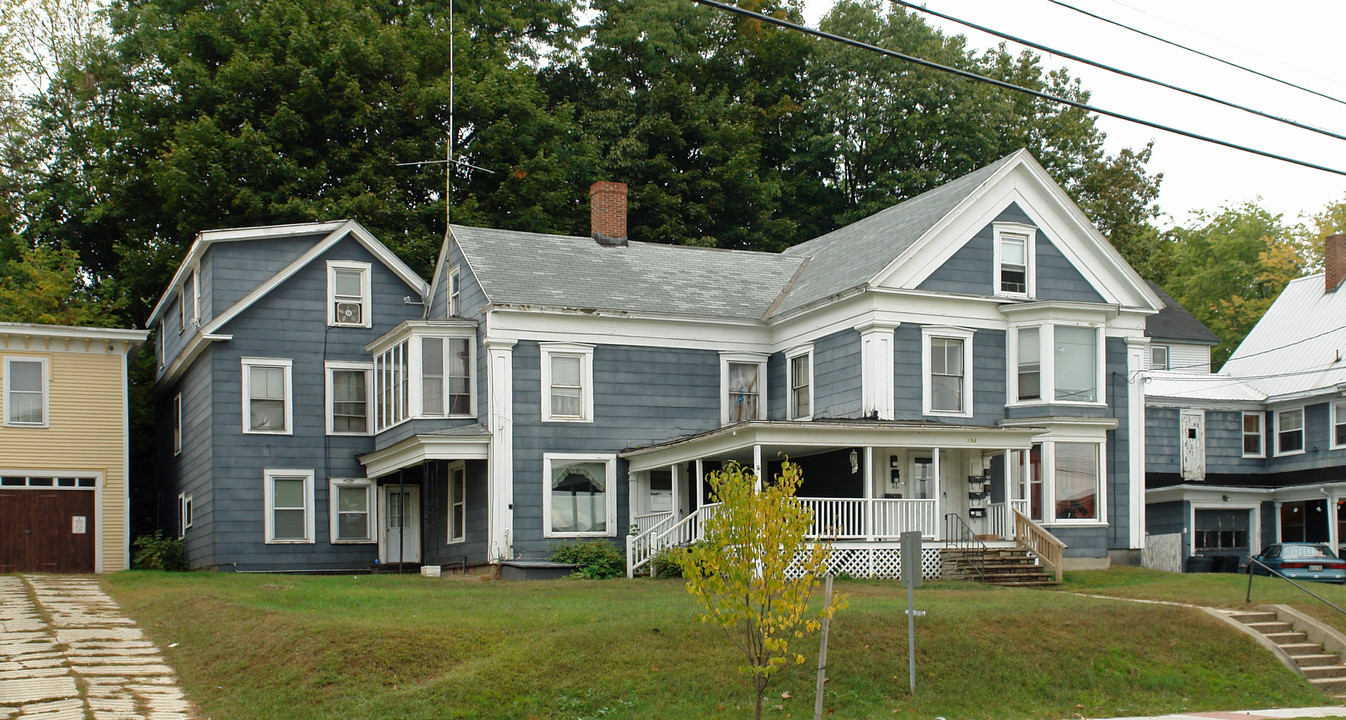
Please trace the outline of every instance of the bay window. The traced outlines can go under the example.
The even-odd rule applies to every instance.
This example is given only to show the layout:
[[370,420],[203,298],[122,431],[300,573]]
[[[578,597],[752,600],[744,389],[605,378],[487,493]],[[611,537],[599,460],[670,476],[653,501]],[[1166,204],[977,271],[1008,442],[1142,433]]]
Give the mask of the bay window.
[[1102,403],[1103,349],[1103,334],[1100,328],[1088,325],[1064,325],[1042,324],[1011,328],[1008,334],[1008,353],[1012,366],[1008,376],[1009,386],[1008,399],[1010,403],[1035,403],[1052,402],[1075,403]]
[[376,431],[382,431],[413,418],[475,418],[475,338],[476,324],[472,321],[442,320],[406,321],[393,333],[373,345],[372,390]]
[[1036,400],[1041,399],[1041,363],[1040,330],[1035,327],[1018,329],[1017,401]]
[[1104,521],[1102,460],[1104,445],[1100,442],[1047,440],[1032,445],[1030,449],[1009,451],[1007,462],[1007,475],[1015,500],[1021,500],[1027,507],[1022,510],[1032,520],[1046,524],[1068,524],[1074,522]]
[[1098,444],[1056,442],[1054,446],[1053,475],[1055,508],[1054,515],[1056,520],[1098,520],[1099,474]]
[[1055,399],[1059,401],[1084,402],[1098,402],[1098,331],[1093,328],[1072,326],[1059,326],[1054,328],[1054,363]]

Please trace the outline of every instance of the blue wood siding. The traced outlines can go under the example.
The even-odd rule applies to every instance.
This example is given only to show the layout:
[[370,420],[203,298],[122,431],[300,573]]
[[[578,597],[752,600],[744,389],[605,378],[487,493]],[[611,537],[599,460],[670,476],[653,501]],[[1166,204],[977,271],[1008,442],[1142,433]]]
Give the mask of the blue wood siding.
[[[178,494],[184,492],[193,495],[193,525],[184,535],[184,554],[191,568],[209,567],[215,564],[213,534],[214,521],[213,472],[213,415],[211,405],[211,368],[208,349],[159,400],[156,407],[156,464],[161,491],[160,504],[160,524],[174,533],[179,526]],[[175,456],[173,450],[173,400],[180,392],[181,398],[183,451]]]
[[[331,545],[328,518],[329,479],[365,477],[356,456],[373,450],[373,437],[325,436],[325,361],[370,362],[364,346],[402,321],[421,316],[422,307],[402,302],[409,287],[353,239],[345,238],[225,326],[235,339],[214,345],[211,361],[214,436],[215,564],[244,570],[259,569],[352,569],[370,566],[377,554],[377,545]],[[284,358],[292,361],[293,436],[257,435],[242,433],[241,357]],[[268,469],[293,469],[314,471],[314,544],[269,545],[264,542],[264,471]],[[372,329],[326,326],[327,260],[350,260],[372,263]]]
[[[927,291],[989,296],[995,295],[994,280],[994,229],[992,224],[988,224],[974,235],[971,239],[923,282],[918,289]],[[1103,298],[1076,268],[1072,266],[1042,229],[1038,228],[1035,245],[1036,298],[1040,300],[1068,300],[1088,302],[1103,302]],[[1031,220],[1018,205],[1013,203],[998,215],[994,222],[1012,222],[1033,225]]]
[[[896,329],[894,347],[894,398],[895,418],[901,420],[924,420],[935,419],[952,424],[990,426],[1006,416],[1005,400],[1006,364],[1005,331],[978,329],[973,336],[971,364],[973,378],[972,389],[973,417],[923,416],[922,326],[904,323]],[[857,351],[856,366],[860,362]]]
[[[325,236],[317,234],[309,236],[215,243],[208,253],[212,270],[212,292],[211,296],[212,316],[218,316],[309,250]],[[322,299],[325,303],[325,286]]]
[[1110,549],[1124,549],[1130,545],[1131,504],[1129,462],[1129,395],[1127,349],[1125,340],[1118,338],[1105,338],[1105,370],[1106,398],[1112,417],[1118,420],[1117,428],[1108,432],[1105,465],[1106,479],[1105,488],[1108,511],[1108,540]]
[[1063,553],[1064,558],[1091,558],[1095,559],[1108,557],[1108,548],[1106,528],[1090,527],[1073,527],[1056,525],[1047,528],[1052,534],[1067,545]]
[[[514,441],[514,548],[516,557],[540,559],[565,540],[543,538],[543,453],[617,453],[626,448],[647,445],[720,427],[720,354],[712,351],[601,345],[594,348],[593,365],[594,391],[594,421],[590,423],[542,423],[540,413],[540,352],[538,342],[521,340],[513,349]],[[618,460],[616,479],[617,525],[613,543],[623,544],[629,506],[626,463]]]
[[767,362],[766,394],[767,406],[767,420],[784,420],[788,418],[788,410],[787,367],[784,353],[778,352],[769,356]]
[[1146,517],[1147,533],[1155,535],[1182,533],[1188,533],[1186,503],[1179,501],[1147,504]]
[[1179,422],[1180,411],[1176,408],[1147,407],[1145,413],[1146,441],[1146,470],[1150,473],[1180,473]]
[[861,351],[861,336],[857,330],[847,329],[814,341],[813,356],[814,407],[813,418],[856,418],[862,416],[863,402],[863,386]]
[[422,483],[423,530],[422,559],[425,564],[454,565],[465,563],[470,566],[486,563],[489,536],[487,490],[487,470],[485,461],[467,461],[464,465],[465,473],[465,517],[464,542],[448,543],[449,462],[435,460],[431,465],[430,478]]

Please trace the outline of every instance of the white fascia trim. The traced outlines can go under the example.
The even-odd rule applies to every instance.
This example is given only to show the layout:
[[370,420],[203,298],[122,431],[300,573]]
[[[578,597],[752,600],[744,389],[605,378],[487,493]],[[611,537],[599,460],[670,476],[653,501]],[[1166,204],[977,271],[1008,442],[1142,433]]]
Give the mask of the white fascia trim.
[[364,466],[369,477],[377,478],[407,467],[413,466],[428,460],[488,460],[491,437],[487,435],[476,437],[418,435],[406,439],[390,447],[357,457],[358,461]]
[[[1188,398],[1177,396],[1165,396],[1153,395],[1146,393],[1146,407],[1178,409],[1189,408],[1198,408],[1204,410],[1253,412],[1262,410],[1265,405],[1256,401],[1246,401]],[[1137,374],[1147,380],[1151,377],[1149,373],[1143,371]]]
[[[329,498],[329,543],[334,545],[377,544],[376,523],[376,497],[377,493],[373,492],[374,481],[367,478],[334,478],[329,480],[328,494]],[[366,495],[366,521],[367,539],[355,539],[345,540],[339,539],[339,488],[364,488]]]
[[[811,420],[815,410],[815,399],[816,377],[814,362],[813,345],[811,344],[795,348],[785,353],[786,373],[786,394],[787,418],[793,420]],[[794,418],[794,360],[800,357],[807,357],[807,361],[809,377],[808,386],[808,399],[809,413]]]
[[449,253],[449,246],[451,235],[451,229],[446,229],[446,233],[435,263],[430,284],[425,296],[424,317],[428,319],[430,307],[440,282],[440,275],[446,268],[446,263]]
[[1230,502],[1255,503],[1274,500],[1274,490],[1270,488],[1253,488],[1247,487],[1180,484],[1158,488],[1146,489],[1145,498],[1147,503],[1185,501],[1224,502],[1221,498],[1226,495],[1231,498]]
[[[372,435],[374,431],[374,416],[373,362],[326,361],[324,365],[324,380],[325,392],[324,401],[325,431],[327,435],[340,436],[365,436]],[[366,403],[366,432],[334,432],[334,374],[336,370],[363,372],[365,379]]]
[[484,338],[489,341],[516,342],[520,340],[632,346],[712,350],[730,350],[768,353],[770,346],[770,330],[760,321],[723,320],[719,319],[571,311],[542,308],[525,308],[493,306],[486,309]]
[[[373,304],[372,295],[372,264],[366,262],[328,259],[326,263],[327,293],[327,326],[332,327],[359,327],[368,328],[372,327]],[[337,270],[354,270],[360,272],[360,300],[362,319],[361,323],[337,323],[335,308],[336,297],[335,286]]]
[[47,347],[41,351],[60,351],[60,348],[52,348],[49,341],[55,339],[67,340],[106,341],[126,343],[122,350],[129,354],[132,350],[145,342],[149,334],[149,330],[121,329],[110,329],[76,326],[61,326],[24,323],[0,322],[0,339],[5,339],[8,347],[8,338],[13,335],[27,339],[40,338],[48,341]]
[[[1036,254],[1035,250],[1037,227],[1016,222],[1001,222],[992,222],[993,230],[993,296],[1020,299],[1036,298]],[[1002,278],[1003,262],[1001,246],[1005,234],[1026,235],[1025,248],[1025,276],[1026,292],[1022,293],[1002,291]]]
[[377,355],[413,336],[466,338],[475,336],[478,324],[474,320],[451,319],[432,319],[430,320],[407,320],[400,323],[383,335],[363,347],[364,351]]
[[[933,326],[923,326],[922,331],[921,351],[922,363],[922,415],[934,417],[960,417],[969,418],[973,416],[975,407],[973,370],[974,362],[973,341],[975,331],[965,328]],[[934,410],[933,405],[931,342],[936,337],[948,339],[958,339],[963,341],[963,351],[962,355],[964,388],[963,395],[963,408],[957,411]]]
[[215,243],[262,239],[294,237],[301,235],[333,232],[348,221],[341,220],[324,222],[203,231],[199,233],[146,322],[146,327],[152,327],[160,318],[173,294],[173,290],[181,285],[187,273],[194,267],[198,267],[201,259],[207,249]]
[[[543,538],[617,537],[616,523],[617,519],[616,506],[616,454],[544,453],[542,485],[543,493]],[[606,530],[601,532],[557,532],[552,529],[551,494],[551,483],[552,465],[553,461],[582,462],[601,462],[605,464],[605,492]]]
[[[470,259],[460,243],[456,239],[453,235],[452,227],[450,227],[445,237],[458,245],[458,254],[461,259],[461,265],[467,267],[469,273],[473,275],[474,281],[482,294],[484,302],[489,307],[492,302],[488,290],[480,281],[479,277],[473,268]],[[452,256],[451,250],[446,257]]]
[[[315,514],[314,471],[310,469],[275,469],[267,468],[263,470],[264,490],[264,543],[269,544],[315,544]],[[275,504],[273,480],[277,478],[292,478],[295,477],[302,478],[304,482],[305,506],[305,539],[275,539],[274,516]]]
[[756,364],[758,368],[759,389],[758,394],[758,420],[766,420],[769,416],[768,406],[767,367],[769,356],[764,353],[720,352],[720,391],[719,400],[721,407],[721,425],[728,425],[733,424],[729,416],[729,405],[728,401],[729,387],[729,364]]
[[197,334],[189,343],[184,350],[180,352],[168,369],[159,377],[151,391],[151,399],[157,399],[165,389],[178,379],[181,375],[211,342],[225,342],[233,340],[233,336],[229,334]]
[[[241,357],[240,361],[241,369],[240,387],[241,393],[241,428],[244,435],[293,435],[293,407],[292,360],[280,358]],[[251,382],[249,369],[254,366],[269,367],[278,367],[282,369],[285,400],[285,412],[284,429],[275,431],[250,430],[250,390]]]
[[[594,422],[593,401],[593,357],[594,349],[592,345],[573,343],[539,343],[540,355],[540,385],[541,407],[540,418],[542,422],[555,423],[590,423]],[[553,355],[578,357],[580,364],[580,392],[581,416],[553,416],[551,404],[551,359]]]

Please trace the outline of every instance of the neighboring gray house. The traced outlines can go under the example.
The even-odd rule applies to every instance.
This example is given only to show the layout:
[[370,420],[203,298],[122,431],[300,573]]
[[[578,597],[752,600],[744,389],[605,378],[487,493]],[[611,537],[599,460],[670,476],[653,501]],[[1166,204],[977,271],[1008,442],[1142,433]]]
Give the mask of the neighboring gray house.
[[[733,460],[771,474],[785,457],[802,465],[817,532],[837,537],[850,574],[890,574],[899,532],[918,529],[936,549],[957,534],[1008,543],[1017,526],[1064,542],[1066,566],[1101,567],[1116,559],[1136,561],[1144,540],[1144,371],[1150,358],[1144,320],[1164,305],[1029,154],[1021,151],[931,191],[777,255],[625,241],[625,185],[598,182],[592,189],[593,236],[573,237],[451,226],[423,310],[402,301],[419,283],[394,261],[371,262],[373,325],[360,331],[331,325],[321,306],[346,298],[329,284],[268,282],[253,303],[294,308],[285,322],[243,324],[250,310],[204,322],[210,376],[196,378],[172,341],[160,392],[165,445],[177,416],[168,400],[183,392],[183,416],[215,427],[214,445],[183,428],[184,468],[165,450],[172,490],[196,499],[186,542],[191,563],[247,569],[331,569],[389,562],[472,565],[544,557],[559,543],[585,538],[610,538],[638,564],[661,546],[694,537],[708,510],[704,474]],[[329,337],[326,361],[367,365],[365,406],[322,394],[323,335],[347,338],[336,355]],[[261,394],[239,381],[240,358],[257,355],[293,360],[293,385]],[[312,420],[283,436],[240,432],[239,407],[251,400],[265,419],[290,408]],[[175,336],[174,297],[187,278],[182,270],[154,317]],[[314,419],[325,415],[347,424],[366,417],[368,436],[333,434]],[[288,261],[249,268],[256,287]],[[212,485],[231,489],[208,511],[201,499]],[[320,268],[322,252],[300,251]]]
[[1245,559],[1270,543],[1298,541],[1322,542],[1346,549],[1346,429],[1346,291],[1341,288],[1346,271],[1346,236],[1337,235],[1327,239],[1326,273],[1292,280],[1218,373],[1153,373],[1147,384],[1147,529],[1152,537],[1177,538],[1182,559],[1198,555],[1237,555]]

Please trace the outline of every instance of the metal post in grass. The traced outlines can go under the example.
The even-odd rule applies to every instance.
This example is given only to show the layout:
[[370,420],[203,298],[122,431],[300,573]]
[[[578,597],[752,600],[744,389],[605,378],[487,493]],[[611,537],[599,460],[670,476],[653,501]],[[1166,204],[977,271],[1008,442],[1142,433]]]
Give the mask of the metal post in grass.
[[[824,615],[821,626],[820,635],[820,645],[815,697],[814,720],[822,720],[824,685],[826,679],[826,664],[828,639],[831,615]],[[825,594],[824,607],[831,606],[833,593],[833,576],[830,572],[825,578]]]
[[921,569],[922,539],[920,531],[905,531],[900,534],[901,552],[900,570],[903,583],[907,588],[908,600],[907,615],[909,647],[909,681],[910,693],[915,694],[915,652],[914,617],[925,616],[925,611],[914,610],[914,588],[923,585]]

